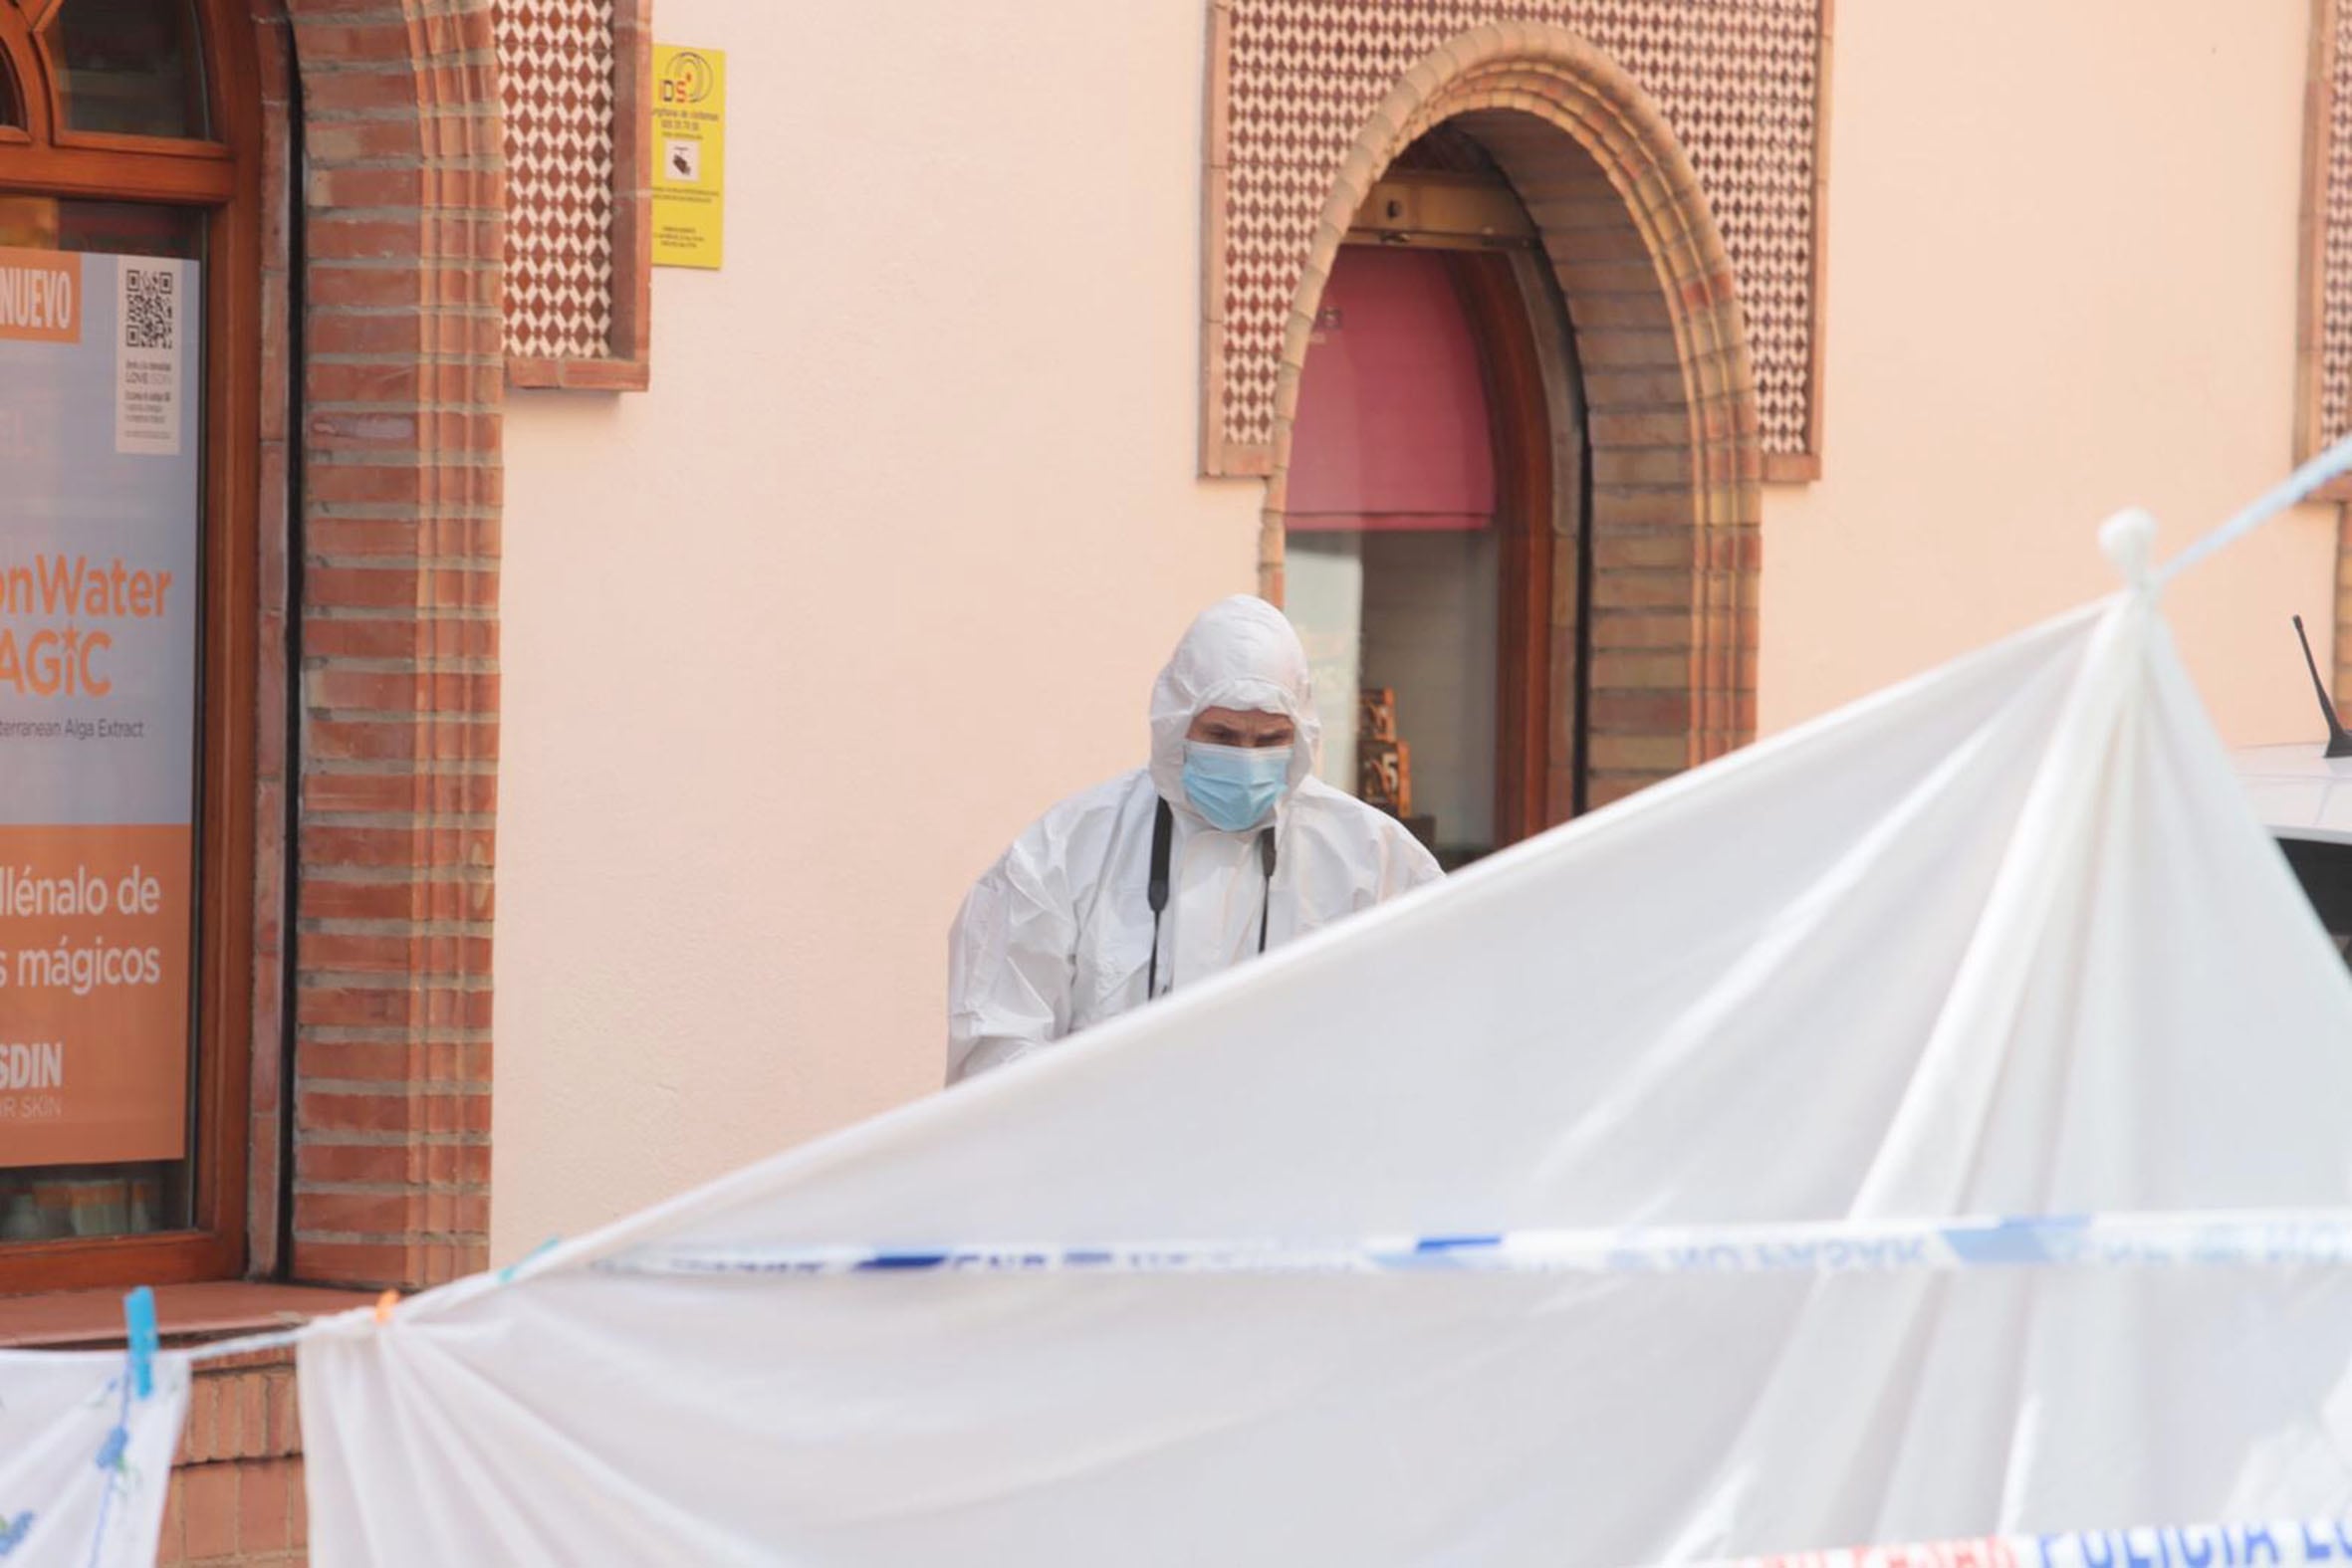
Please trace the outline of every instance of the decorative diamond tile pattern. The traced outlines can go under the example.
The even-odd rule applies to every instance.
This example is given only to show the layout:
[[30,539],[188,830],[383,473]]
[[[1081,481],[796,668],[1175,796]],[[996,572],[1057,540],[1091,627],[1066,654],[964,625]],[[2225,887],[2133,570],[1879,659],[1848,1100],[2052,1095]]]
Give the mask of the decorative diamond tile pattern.
[[1757,379],[1765,452],[1804,452],[1812,388],[1816,119],[1821,51],[1818,0],[1233,0],[1229,69],[1229,181],[1225,218],[1224,438],[1253,447],[1272,441],[1276,384],[1292,299],[1310,251],[1316,218],[1364,121],[1411,65],[1447,39],[1490,21],[1527,21],[1564,25],[1611,55],[1655,100],[1689,155],[1712,207],[1737,278]]
[[2318,437],[2322,447],[2352,432],[2352,5],[2338,4],[2331,8],[2332,58],[2329,75],[2321,252]]
[[613,11],[611,0],[499,0],[497,34],[503,97],[508,214],[504,270],[508,354],[534,358],[605,358],[611,354],[614,275],[612,198],[615,161]]

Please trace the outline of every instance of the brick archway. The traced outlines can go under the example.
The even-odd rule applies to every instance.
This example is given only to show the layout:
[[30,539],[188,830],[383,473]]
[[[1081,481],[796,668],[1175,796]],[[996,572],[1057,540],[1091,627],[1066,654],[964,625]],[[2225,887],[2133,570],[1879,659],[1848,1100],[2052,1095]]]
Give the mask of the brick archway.
[[1690,161],[1645,92],[1603,53],[1564,28],[1500,22],[1467,32],[1414,65],[1365,123],[1324,206],[1289,321],[1276,396],[1276,428],[1259,565],[1265,592],[1282,595],[1286,486],[1300,376],[1323,284],[1354,214],[1395,155],[1424,132],[1446,121],[1476,137],[1501,166],[1533,218],[1568,310],[1585,380],[1593,468],[1592,541],[1591,799],[1597,804],[1736,747],[1754,736],[1762,448],[1755,383],[1729,258]]

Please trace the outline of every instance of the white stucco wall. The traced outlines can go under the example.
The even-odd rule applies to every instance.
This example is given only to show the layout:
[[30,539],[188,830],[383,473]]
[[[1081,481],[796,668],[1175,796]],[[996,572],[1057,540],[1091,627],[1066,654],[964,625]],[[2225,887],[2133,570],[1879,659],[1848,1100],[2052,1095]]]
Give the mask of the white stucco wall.
[[[729,51],[728,267],[655,275],[655,389],[622,397],[519,393],[508,402],[493,1245],[502,1258],[932,1087],[939,1073],[945,926],[968,879],[1047,800],[1140,759],[1146,683],[1192,610],[1252,582],[1259,484],[1197,480],[1199,181],[1205,6],[1198,0],[1031,0],[1014,10],[941,1],[828,9],[757,0],[662,0],[662,40]],[[2119,505],[2148,504],[2176,548],[2286,468],[2305,7],[2221,0],[1856,0],[1838,7],[1830,213],[1826,475],[1765,493],[1761,716],[1774,730],[2109,586],[2093,531]],[[2330,516],[2308,508],[2175,590],[2173,618],[2231,738],[2292,738],[2311,726],[2284,619],[2300,609],[2325,653],[2333,560]]]
[[729,51],[727,266],[716,274],[656,271],[653,390],[631,395],[516,394],[507,409],[493,1250],[504,1257],[936,1085],[942,1067],[945,932],[963,887],[1048,800],[1142,760],[1147,685],[1190,615],[1212,597],[1254,585],[1260,484],[1196,480],[1203,5],[1030,0],[1017,11],[951,3],[823,8],[747,0],[662,0],[661,40]]

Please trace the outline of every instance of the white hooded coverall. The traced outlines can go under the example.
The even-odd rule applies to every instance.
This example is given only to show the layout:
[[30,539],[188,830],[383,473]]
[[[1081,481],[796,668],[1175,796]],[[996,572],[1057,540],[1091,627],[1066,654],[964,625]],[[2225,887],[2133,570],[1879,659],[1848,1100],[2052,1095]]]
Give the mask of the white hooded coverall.
[[1267,907],[1266,947],[1272,948],[1442,875],[1433,857],[1393,818],[1311,778],[1319,729],[1304,650],[1286,616],[1261,598],[1234,595],[1209,607],[1193,623],[1155,684],[1150,705],[1151,764],[1058,803],[1029,827],[971,889],[955,922],[950,942],[948,1080],[952,1082],[1026,1055],[1143,1002],[1154,927],[1146,889],[1157,801],[1167,799],[1173,815],[1169,902],[1159,921],[1158,994],[1197,983],[1259,951],[1261,906],[1269,891],[1257,847],[1262,826],[1235,833],[1214,829],[1188,801],[1182,780],[1186,733],[1197,714],[1211,707],[1287,714],[1296,731],[1286,791],[1275,811],[1277,861]]

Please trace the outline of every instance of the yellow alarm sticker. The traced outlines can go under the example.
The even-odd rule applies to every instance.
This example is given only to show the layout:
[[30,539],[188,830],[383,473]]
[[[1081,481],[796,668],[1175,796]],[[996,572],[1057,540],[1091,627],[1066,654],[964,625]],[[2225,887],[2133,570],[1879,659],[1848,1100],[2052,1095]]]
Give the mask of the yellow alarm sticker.
[[722,52],[656,44],[654,52],[650,149],[655,161],[652,183],[653,264],[716,270],[722,265],[725,78]]

